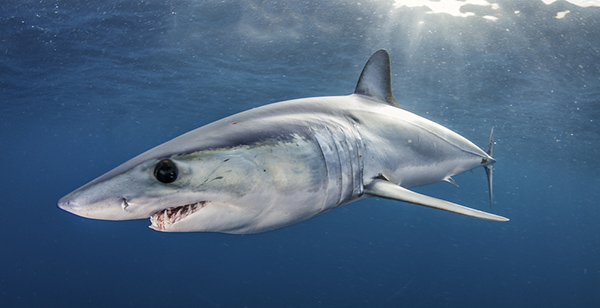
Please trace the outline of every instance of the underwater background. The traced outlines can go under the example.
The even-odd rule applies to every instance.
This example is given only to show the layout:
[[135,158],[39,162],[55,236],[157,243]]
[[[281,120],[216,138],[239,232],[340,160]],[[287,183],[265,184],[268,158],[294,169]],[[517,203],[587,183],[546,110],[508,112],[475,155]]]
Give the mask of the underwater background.
[[[600,307],[600,10],[598,1],[454,1],[118,1],[41,1],[4,1],[0,15],[0,157],[2,161],[0,235],[0,301],[3,307],[374,307]],[[234,113],[286,99],[352,93],[363,65],[373,52],[385,47],[391,55],[393,91],[401,107],[444,125],[486,149],[491,126],[495,129],[494,213],[511,218],[510,222],[490,222],[393,201],[374,198],[354,203],[305,222],[279,230],[255,235],[231,235],[211,233],[161,233],[148,229],[149,220],[114,222],[80,218],[55,207],[58,199],[141,152],[188,131]],[[419,192],[489,212],[485,173],[482,168],[454,177],[460,188],[444,182],[415,189]]]

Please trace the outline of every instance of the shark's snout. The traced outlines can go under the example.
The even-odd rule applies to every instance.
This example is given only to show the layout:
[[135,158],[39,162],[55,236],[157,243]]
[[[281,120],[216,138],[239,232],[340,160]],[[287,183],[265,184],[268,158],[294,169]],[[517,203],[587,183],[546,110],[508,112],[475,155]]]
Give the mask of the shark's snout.
[[89,206],[85,206],[84,202],[82,202],[81,198],[74,197],[72,192],[71,194],[67,195],[62,198],[57,202],[57,206],[61,209],[76,215],[89,218],[98,218]]
[[63,197],[57,202],[57,206],[61,209],[69,212],[74,213],[76,212],[77,204],[71,199],[69,195]]
[[126,209],[128,204],[124,198],[108,198],[100,200],[91,200],[84,194],[77,194],[78,190],[72,193],[63,197],[57,202],[57,206],[61,209],[76,215],[88,218],[96,219],[117,220],[144,218],[131,215]]

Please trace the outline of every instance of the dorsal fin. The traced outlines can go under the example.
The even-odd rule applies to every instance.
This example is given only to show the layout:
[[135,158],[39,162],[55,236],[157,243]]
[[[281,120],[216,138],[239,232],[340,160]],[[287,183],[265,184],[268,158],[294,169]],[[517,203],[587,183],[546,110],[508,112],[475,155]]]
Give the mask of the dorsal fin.
[[380,49],[370,57],[362,71],[360,76],[354,93],[373,97],[396,107],[400,107],[393,96],[391,86],[391,81],[390,58],[388,52],[384,49]]

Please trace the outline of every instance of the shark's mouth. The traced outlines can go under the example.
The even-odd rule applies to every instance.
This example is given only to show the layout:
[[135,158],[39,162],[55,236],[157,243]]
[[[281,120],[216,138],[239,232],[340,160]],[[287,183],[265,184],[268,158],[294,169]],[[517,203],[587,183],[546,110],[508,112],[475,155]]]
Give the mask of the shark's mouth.
[[174,224],[186,217],[199,210],[205,206],[209,201],[201,201],[196,203],[195,203],[177,207],[173,207],[162,210],[154,214],[150,218],[151,224],[150,228],[159,231],[165,231],[169,226]]

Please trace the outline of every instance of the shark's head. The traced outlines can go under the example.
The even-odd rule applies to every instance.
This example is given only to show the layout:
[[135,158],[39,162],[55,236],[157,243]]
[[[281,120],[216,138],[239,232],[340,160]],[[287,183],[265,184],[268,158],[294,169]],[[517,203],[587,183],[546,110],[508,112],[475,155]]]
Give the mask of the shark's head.
[[230,170],[237,170],[258,178],[266,176],[255,171],[256,166],[242,158],[229,155],[227,151],[201,151],[185,154],[176,154],[166,157],[154,154],[161,153],[160,147],[136,157],[95,180],[60,199],[57,205],[62,209],[83,217],[106,220],[125,220],[150,218],[152,223],[151,228],[160,231],[175,232],[200,231],[234,233],[252,233],[251,220],[261,215],[260,209],[246,205],[254,204],[257,197],[253,192],[257,190],[252,181],[240,181],[240,177],[234,176]]
[[[77,215],[93,219],[114,220],[151,219],[151,229],[169,232],[216,232],[240,234],[258,233],[275,229],[305,220],[318,214],[320,209],[316,202],[305,199],[314,197],[314,192],[323,190],[322,183],[315,181],[322,169],[320,160],[306,161],[307,157],[317,156],[318,147],[302,136],[285,134],[280,127],[275,135],[260,133],[272,131],[269,120],[264,117],[249,119],[239,114],[236,122],[229,118],[214,122],[171,140],[130,160],[57,201],[60,208]],[[309,205],[301,207],[278,207],[286,197]],[[302,165],[295,161],[305,161]],[[291,155],[296,158],[285,159]]]

